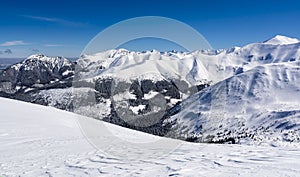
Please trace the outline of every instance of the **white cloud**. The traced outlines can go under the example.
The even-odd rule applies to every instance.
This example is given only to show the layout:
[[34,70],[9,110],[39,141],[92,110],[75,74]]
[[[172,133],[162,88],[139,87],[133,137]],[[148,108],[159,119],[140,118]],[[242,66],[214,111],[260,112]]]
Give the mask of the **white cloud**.
[[76,22],[66,20],[58,18],[54,18],[46,17],[39,16],[25,15],[21,15],[24,17],[37,20],[42,21],[49,22],[58,23],[63,25],[72,26],[84,26],[88,25],[86,23]]
[[14,41],[7,41],[1,44],[0,45],[1,46],[11,46],[22,45],[26,45],[29,43],[25,43],[25,42],[21,40],[18,40]]
[[45,17],[37,16],[24,15],[24,17],[25,17],[38,20],[45,21],[53,22],[57,22],[62,21],[60,19],[52,18]]
[[46,44],[43,46],[48,47],[57,47],[62,46],[64,45],[58,44]]

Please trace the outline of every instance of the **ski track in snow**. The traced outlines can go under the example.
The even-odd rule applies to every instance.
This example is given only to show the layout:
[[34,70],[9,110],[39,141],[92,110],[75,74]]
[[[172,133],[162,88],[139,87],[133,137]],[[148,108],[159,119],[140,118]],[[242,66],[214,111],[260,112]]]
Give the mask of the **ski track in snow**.
[[[119,157],[111,156],[93,148],[88,142],[82,133],[76,120],[77,115],[49,107],[45,107],[2,98],[0,98],[0,110],[1,114],[0,123],[0,176],[114,176],[298,176],[300,173],[300,152],[299,148],[286,147],[272,147],[221,144],[196,144],[183,142],[175,149],[167,155],[155,158],[137,159],[126,160]],[[124,149],[124,154],[131,152],[142,153],[141,149]],[[113,126],[118,131],[131,133],[134,130],[125,129],[121,127]],[[137,133],[136,136],[144,137],[153,136],[144,133]],[[166,140],[169,141],[179,141],[177,140]]]

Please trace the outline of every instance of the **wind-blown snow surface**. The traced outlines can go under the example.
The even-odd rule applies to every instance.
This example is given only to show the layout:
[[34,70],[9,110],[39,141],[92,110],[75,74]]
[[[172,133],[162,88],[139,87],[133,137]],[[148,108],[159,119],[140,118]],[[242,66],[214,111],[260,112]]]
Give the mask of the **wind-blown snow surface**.
[[[140,139],[156,140],[162,138],[112,125],[53,108],[36,105],[3,98],[0,98],[0,109],[1,115],[0,122],[0,176],[37,176],[254,176],[296,176],[300,174],[300,152],[299,148],[263,147],[258,146],[203,144],[196,144],[163,138],[168,143],[178,142],[178,146],[164,156],[144,159],[140,158],[127,160],[117,156],[106,154],[99,150],[94,149],[88,142],[83,135],[78,122],[83,119],[96,126],[100,122],[106,126],[112,131],[118,132],[128,139],[132,138],[136,141]],[[143,150],[136,148],[128,149],[118,149],[118,151],[123,154],[135,153],[139,156],[143,157]],[[99,138],[105,142],[112,142],[118,138],[109,133],[102,133]],[[153,154],[160,152],[163,147],[155,149]],[[118,147],[110,147],[112,151]]]

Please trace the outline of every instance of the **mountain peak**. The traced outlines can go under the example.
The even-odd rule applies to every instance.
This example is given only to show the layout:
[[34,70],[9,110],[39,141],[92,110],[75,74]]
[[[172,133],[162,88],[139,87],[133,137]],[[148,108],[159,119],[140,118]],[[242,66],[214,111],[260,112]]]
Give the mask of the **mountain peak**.
[[45,54],[34,54],[30,56],[25,59],[24,62],[26,61],[33,60],[49,61],[60,60],[65,60],[67,59],[61,56],[52,57],[44,55]]
[[291,38],[286,36],[281,35],[277,35],[272,38],[268,40],[263,42],[265,44],[280,45],[284,45],[291,44],[300,43],[300,40],[299,40],[295,38]]
[[42,58],[46,56],[42,54],[34,54],[26,58],[29,59]]

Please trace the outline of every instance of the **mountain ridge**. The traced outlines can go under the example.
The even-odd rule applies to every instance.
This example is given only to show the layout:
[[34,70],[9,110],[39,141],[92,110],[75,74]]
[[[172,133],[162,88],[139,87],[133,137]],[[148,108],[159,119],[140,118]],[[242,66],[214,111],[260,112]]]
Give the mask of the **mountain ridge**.
[[[295,118],[299,116],[297,108],[289,109],[279,106],[298,104],[297,100],[291,101],[293,97],[285,101],[285,96],[277,97],[281,89],[293,91],[294,99],[299,93],[299,83],[297,79],[299,77],[300,43],[286,44],[272,44],[268,43],[255,43],[240,47],[234,47],[223,50],[198,50],[191,52],[181,52],[175,51],[165,52],[153,51],[134,52],[123,49],[114,49],[90,55],[84,54],[76,62],[72,62],[62,57],[49,57],[42,55],[33,55],[21,62],[7,68],[0,73],[0,96],[51,106],[109,122],[125,127],[156,135],[165,136],[198,142],[215,142],[254,143],[267,142],[270,131],[274,134],[273,138],[278,138],[284,141],[288,139],[293,142],[299,142],[298,124]],[[219,129],[219,124],[208,119],[212,113],[218,116],[225,114],[218,110],[224,110],[229,111],[228,116],[223,123],[223,128]],[[236,111],[232,105],[244,106],[239,111],[240,118],[233,115]],[[261,122],[248,126],[254,122],[248,111],[253,110],[253,115]],[[283,128],[273,128],[278,126],[281,121],[287,122]],[[267,111],[263,111],[263,105],[274,105]],[[185,108],[186,102],[191,102],[193,109]],[[258,129],[263,125],[267,125],[268,129],[264,128]],[[186,123],[195,121],[192,126]],[[293,137],[286,139],[284,134]],[[209,127],[205,122],[211,122]],[[283,39],[276,35],[276,39]],[[291,129],[286,133],[285,129]],[[255,103],[258,107],[254,109]],[[286,94],[290,92],[281,92]]]

